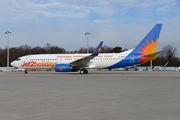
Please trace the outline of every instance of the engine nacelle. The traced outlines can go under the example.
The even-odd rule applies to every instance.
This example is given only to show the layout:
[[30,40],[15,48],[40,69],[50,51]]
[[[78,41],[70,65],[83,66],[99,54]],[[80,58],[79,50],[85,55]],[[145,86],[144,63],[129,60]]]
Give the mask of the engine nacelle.
[[69,64],[65,64],[61,63],[63,64],[56,64],[54,67],[54,68],[56,72],[76,72],[81,68],[79,67],[71,67],[71,65]]
[[54,67],[55,71],[58,72],[71,72],[71,68],[70,64],[56,64]]

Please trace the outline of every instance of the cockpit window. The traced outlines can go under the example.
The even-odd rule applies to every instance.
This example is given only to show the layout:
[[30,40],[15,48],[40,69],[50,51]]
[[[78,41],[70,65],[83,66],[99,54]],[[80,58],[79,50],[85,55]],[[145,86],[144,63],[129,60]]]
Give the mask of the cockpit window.
[[19,58],[15,60],[17,60],[18,61],[22,59]]

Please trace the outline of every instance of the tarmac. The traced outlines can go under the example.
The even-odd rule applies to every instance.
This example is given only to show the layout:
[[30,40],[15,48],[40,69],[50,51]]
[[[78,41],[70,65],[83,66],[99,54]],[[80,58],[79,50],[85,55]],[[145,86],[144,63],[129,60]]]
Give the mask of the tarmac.
[[40,71],[36,72],[29,72],[27,75],[22,72],[0,72],[0,120],[180,120],[180,72],[170,71],[89,71],[89,74],[69,73],[58,73],[51,71],[50,72],[44,71]]

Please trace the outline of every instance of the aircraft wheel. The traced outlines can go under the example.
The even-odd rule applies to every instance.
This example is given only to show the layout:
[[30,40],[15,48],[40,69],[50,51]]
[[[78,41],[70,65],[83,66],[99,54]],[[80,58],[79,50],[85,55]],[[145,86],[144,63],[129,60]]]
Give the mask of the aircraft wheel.
[[26,75],[28,73],[26,69],[24,72]]
[[88,70],[84,69],[86,75],[87,73],[88,75]]
[[80,72],[80,74],[87,74],[89,72],[85,69],[81,69]]
[[80,74],[84,74],[84,72],[82,68],[80,71]]

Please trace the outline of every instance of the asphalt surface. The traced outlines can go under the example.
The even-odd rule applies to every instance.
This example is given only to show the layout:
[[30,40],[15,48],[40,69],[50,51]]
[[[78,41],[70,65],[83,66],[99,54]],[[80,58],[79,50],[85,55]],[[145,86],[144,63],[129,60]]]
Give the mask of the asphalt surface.
[[29,72],[27,75],[22,72],[0,72],[0,120],[180,120],[180,72],[170,71],[162,72],[164,71],[154,71],[150,72],[146,71],[89,71],[89,74],[69,73],[41,72]]

